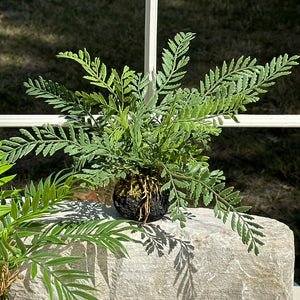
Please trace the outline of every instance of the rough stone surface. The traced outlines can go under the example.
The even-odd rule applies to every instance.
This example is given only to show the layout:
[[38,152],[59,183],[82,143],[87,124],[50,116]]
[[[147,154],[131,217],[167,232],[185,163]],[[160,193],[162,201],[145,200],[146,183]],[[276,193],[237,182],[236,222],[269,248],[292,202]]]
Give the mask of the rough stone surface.
[[[76,255],[85,256],[84,260],[74,267],[89,271],[96,278],[87,283],[99,289],[94,295],[101,300],[153,300],[194,299],[207,300],[218,299],[223,300],[230,299],[259,300],[292,299],[294,267],[294,243],[292,231],[285,225],[275,220],[261,217],[256,217],[255,221],[263,226],[267,238],[264,238],[265,246],[261,247],[259,256],[247,253],[247,249],[236,232],[232,231],[229,224],[224,225],[220,220],[215,218],[212,210],[208,209],[187,209],[187,225],[182,230],[177,222],[173,223],[166,217],[162,220],[148,224],[146,230],[154,234],[153,238],[149,239],[139,233],[131,234],[136,243],[125,242],[130,258],[115,255],[98,246],[92,244],[73,242],[66,247],[52,247],[46,251],[52,251],[67,255]],[[38,276],[34,283],[30,279],[29,273],[30,267],[24,264],[21,274],[25,280],[16,283],[11,287],[9,299],[22,300],[38,300],[49,299],[45,286]],[[86,201],[75,204],[62,215],[62,219],[78,219],[106,217],[110,215],[112,219],[120,218],[114,209],[107,210],[94,203]]]

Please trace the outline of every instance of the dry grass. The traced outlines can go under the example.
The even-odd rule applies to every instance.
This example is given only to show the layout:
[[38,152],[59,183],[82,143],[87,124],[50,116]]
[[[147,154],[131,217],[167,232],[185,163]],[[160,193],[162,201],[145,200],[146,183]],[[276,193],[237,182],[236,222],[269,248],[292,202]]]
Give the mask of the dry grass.
[[9,271],[9,264],[2,266],[1,270],[0,271],[0,299],[6,299],[6,295],[8,291],[10,286],[15,282],[20,280],[18,276],[19,274],[19,269],[17,268],[11,271],[10,269]]

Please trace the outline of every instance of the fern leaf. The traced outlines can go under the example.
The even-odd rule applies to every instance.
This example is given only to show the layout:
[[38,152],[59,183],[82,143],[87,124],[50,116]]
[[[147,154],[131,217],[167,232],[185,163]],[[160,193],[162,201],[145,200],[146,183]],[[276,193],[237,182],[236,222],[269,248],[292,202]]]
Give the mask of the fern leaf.
[[256,102],[258,99],[257,95],[266,92],[265,88],[274,84],[273,80],[281,76],[288,75],[291,67],[297,63],[298,56],[290,58],[286,55],[273,58],[269,66],[268,62],[265,66],[256,65],[256,59],[240,57],[235,64],[233,59],[229,65],[224,61],[221,70],[221,77],[220,75],[219,68],[216,68],[214,72],[212,70],[204,77],[204,81],[200,81],[200,94],[204,97],[224,97],[235,96],[239,94],[244,96],[244,101],[237,106],[235,110],[243,108],[242,104],[246,104],[252,102]]
[[107,69],[105,64],[100,62],[100,58],[95,58],[92,62],[90,55],[86,49],[83,50],[79,50],[78,55],[70,51],[58,53],[57,57],[61,58],[65,58],[73,60],[80,64],[83,68],[90,76],[85,76],[84,78],[90,81],[90,84],[97,85],[106,89],[114,95],[114,89],[111,84],[114,82],[115,74],[110,76],[106,82],[107,73]]
[[40,76],[39,79],[34,81],[30,79],[23,84],[27,88],[26,93],[37,98],[43,98],[49,104],[56,108],[61,110],[61,112],[67,112],[75,115],[84,116],[87,114],[88,108],[84,107],[80,102],[77,96],[72,92],[67,89],[63,86],[53,82],[50,80],[45,80]]
[[157,92],[159,94],[168,94],[170,90],[172,90],[180,86],[180,84],[173,84],[179,82],[179,80],[183,78],[185,72],[180,71],[180,75],[178,75],[180,69],[184,67],[189,61],[189,57],[184,56],[188,50],[190,42],[194,37],[194,33],[179,33],[174,37],[174,41],[169,39],[168,45],[170,50],[164,48],[162,55],[162,68],[164,72],[158,71],[157,82],[159,88]]

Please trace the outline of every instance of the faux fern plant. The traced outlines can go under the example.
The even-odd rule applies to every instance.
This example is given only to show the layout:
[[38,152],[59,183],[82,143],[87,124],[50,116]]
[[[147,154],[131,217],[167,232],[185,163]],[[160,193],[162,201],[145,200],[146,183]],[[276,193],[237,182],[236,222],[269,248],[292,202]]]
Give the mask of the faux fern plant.
[[86,49],[78,53],[66,52],[58,54],[58,58],[67,58],[81,64],[87,75],[83,77],[96,87],[94,92],[70,91],[60,84],[41,78],[26,82],[27,94],[43,99],[66,115],[67,121],[64,127],[58,126],[44,125],[42,129],[33,127],[31,132],[22,128],[23,137],[13,137],[3,142],[6,153],[5,158],[12,162],[35,150],[36,155],[52,155],[60,149],[74,158],[73,170],[78,177],[87,178],[94,183],[95,188],[117,184],[115,190],[121,195],[129,194],[133,199],[141,196],[143,200],[139,209],[139,219],[146,221],[150,214],[154,199],[159,198],[165,190],[172,221],[178,220],[183,227],[185,220],[184,211],[191,201],[196,207],[200,199],[206,206],[214,202],[214,215],[226,222],[230,216],[232,229],[237,231],[243,242],[248,245],[248,251],[254,250],[258,254],[258,245],[264,244],[260,239],[263,234],[259,225],[254,223],[252,217],[246,214],[250,207],[240,205],[242,198],[233,187],[225,187],[223,171],[217,170],[210,171],[207,156],[203,154],[212,136],[218,136],[221,131],[222,117],[237,120],[236,116],[239,111],[245,111],[246,104],[258,101],[260,94],[273,85],[276,78],[290,74],[290,69],[297,64],[298,56],[282,55],[263,66],[256,63],[256,59],[242,57],[209,71],[200,82],[199,89],[180,88],[180,80],[186,75],[183,69],[190,59],[186,54],[194,37],[194,33],[178,33],[173,40],[169,40],[167,49],[162,50],[162,70],[157,73],[156,82],[152,83],[153,95],[146,103],[145,98],[150,84],[148,74],[137,73],[125,66],[121,74],[114,69],[108,70],[98,57],[92,60]]

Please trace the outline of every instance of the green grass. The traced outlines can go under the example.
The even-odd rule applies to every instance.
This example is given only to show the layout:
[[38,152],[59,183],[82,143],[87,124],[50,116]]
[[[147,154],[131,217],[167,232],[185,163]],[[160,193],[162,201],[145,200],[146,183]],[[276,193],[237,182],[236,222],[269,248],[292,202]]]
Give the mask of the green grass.
[[[68,50],[76,51],[85,47],[93,56],[100,56],[106,65],[119,69],[125,64],[139,72],[143,71],[144,31],[144,0],[104,0],[100,1],[60,0],[8,0],[0,2],[0,113],[11,114],[54,113],[55,111],[42,103],[26,96],[23,83],[29,77],[35,78],[39,75],[65,84],[71,89],[92,89],[81,78],[82,73],[78,66],[68,61],[58,60],[55,56],[58,52]],[[209,69],[221,64],[224,59],[238,58],[242,55],[256,57],[262,64],[274,57],[284,53],[300,55],[300,5],[298,0],[254,0],[250,1],[226,0],[159,0],[158,33],[158,58],[169,37],[180,31],[190,31],[198,33],[190,51],[191,59],[184,85],[188,87],[198,86],[199,81]],[[299,211],[300,161],[299,154],[300,138],[299,129],[224,129],[223,134],[212,143],[211,162],[213,167],[223,169],[229,182],[241,190],[245,196],[245,201],[254,205],[253,213],[276,218],[290,225],[296,236],[296,257],[300,257]],[[300,114],[299,88],[300,76],[299,66],[290,77],[281,78],[270,92],[264,95],[260,102],[249,107],[249,113],[268,114]],[[37,180],[60,167],[65,156],[61,155],[50,160],[38,160],[30,157],[20,162],[14,169],[20,173],[19,186],[31,178]],[[0,139],[8,137],[16,132],[12,129],[0,129]],[[296,279],[300,282],[300,275],[297,270]]]

